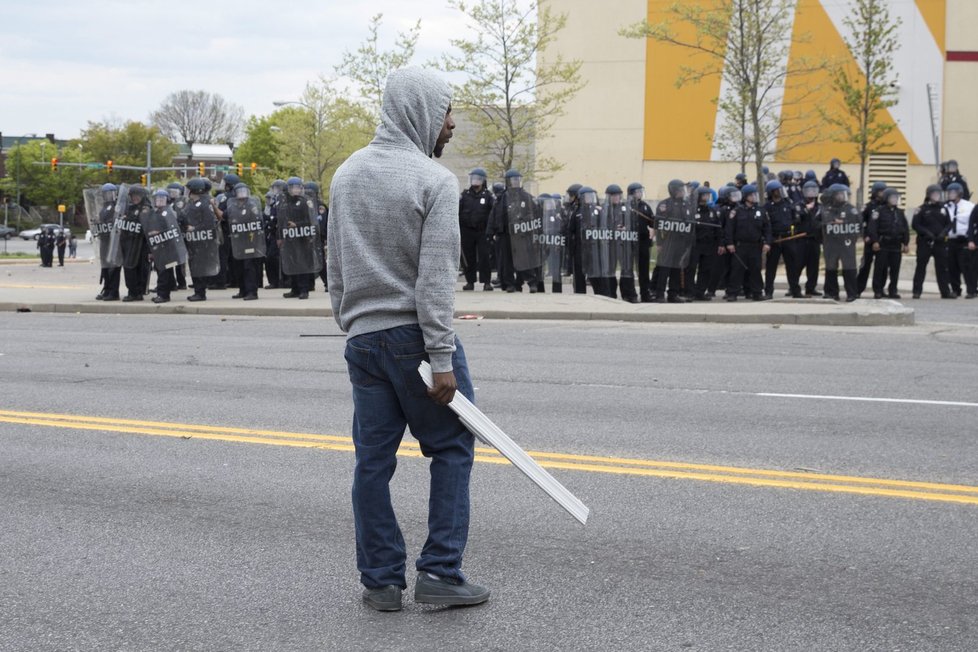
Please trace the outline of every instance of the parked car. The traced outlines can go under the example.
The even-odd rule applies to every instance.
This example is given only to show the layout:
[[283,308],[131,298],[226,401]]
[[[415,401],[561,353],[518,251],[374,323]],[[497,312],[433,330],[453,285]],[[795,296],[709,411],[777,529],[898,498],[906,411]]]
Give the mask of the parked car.
[[16,230],[12,227],[0,225],[0,239],[7,240],[13,237],[17,234]]
[[[28,240],[32,239],[37,240],[42,231],[46,231],[50,228],[54,229],[55,234],[58,234],[63,228],[58,224],[41,224],[39,227],[32,229],[21,231],[19,235],[23,240]],[[64,230],[66,234],[70,230],[66,228]]]

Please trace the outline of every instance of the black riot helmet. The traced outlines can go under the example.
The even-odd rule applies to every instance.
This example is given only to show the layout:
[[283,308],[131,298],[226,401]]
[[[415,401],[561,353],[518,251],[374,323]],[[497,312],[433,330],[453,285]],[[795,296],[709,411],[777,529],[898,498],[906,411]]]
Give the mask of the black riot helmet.
[[884,191],[882,199],[884,203],[889,206],[894,207],[898,206],[900,201],[901,196],[899,191],[894,188],[888,188]]
[[130,205],[134,205],[146,202],[148,202],[148,191],[144,186],[138,185],[133,185],[128,187],[128,192],[130,199]]
[[887,188],[886,183],[881,181],[877,181],[872,184],[871,188],[870,197],[873,199],[881,199],[884,192]]
[[941,203],[943,200],[943,196],[944,192],[941,186],[936,184],[932,184],[927,187],[925,195],[925,202],[934,203]]
[[320,189],[319,184],[313,181],[308,181],[304,183],[304,192],[307,198],[312,200],[318,202],[319,198],[319,193]]
[[947,186],[946,191],[946,197],[948,201],[956,202],[963,198],[964,189],[962,183],[954,182]]
[[953,174],[958,172],[958,162],[953,159],[947,161],[945,165],[945,169],[948,174]]
[[685,184],[682,180],[674,179],[668,182],[667,187],[670,198],[676,199],[680,199],[684,198],[685,188]]
[[208,185],[204,178],[195,178],[188,181],[186,187],[189,193],[197,195],[206,194],[208,191]]
[[237,175],[233,173],[229,173],[224,176],[224,180],[225,188],[229,190],[233,189],[237,184],[241,183],[241,179]]
[[697,203],[700,206],[705,206],[709,204],[712,199],[712,193],[710,187],[701,186],[696,189]]
[[812,200],[817,199],[820,190],[818,182],[810,180],[804,183],[802,190],[803,195],[806,200]]

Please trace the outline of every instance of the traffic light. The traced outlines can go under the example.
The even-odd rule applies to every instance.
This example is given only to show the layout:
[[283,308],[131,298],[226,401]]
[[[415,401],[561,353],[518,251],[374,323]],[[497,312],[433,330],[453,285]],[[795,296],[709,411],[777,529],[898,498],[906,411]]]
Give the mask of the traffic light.
[[198,163],[198,172],[200,177],[204,177],[205,175],[205,163],[202,161]]
[[145,174],[141,174],[140,177],[140,184],[144,186],[146,185],[147,181],[147,175]]
[[254,175],[256,171],[258,166],[256,162],[252,162],[250,165],[251,174]]
[[243,173],[243,164],[239,162],[236,165],[237,176],[241,177]]
[[52,157],[51,160],[50,164],[52,172],[56,172],[58,169],[58,162],[59,162],[57,157]]
[[109,174],[111,174],[113,170],[113,162],[112,160],[108,160],[106,164],[107,172]]

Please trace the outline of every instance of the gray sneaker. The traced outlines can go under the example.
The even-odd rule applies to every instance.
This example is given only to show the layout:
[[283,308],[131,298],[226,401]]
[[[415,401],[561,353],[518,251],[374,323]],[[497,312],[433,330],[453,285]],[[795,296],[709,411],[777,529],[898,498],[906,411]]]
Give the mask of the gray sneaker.
[[367,605],[376,610],[389,612],[402,610],[402,589],[398,586],[390,585],[385,587],[375,588],[365,588],[363,592],[363,600]]
[[414,598],[414,602],[439,605],[476,605],[487,601],[491,595],[488,588],[467,582],[461,582],[452,579],[440,577],[421,571],[417,577]]

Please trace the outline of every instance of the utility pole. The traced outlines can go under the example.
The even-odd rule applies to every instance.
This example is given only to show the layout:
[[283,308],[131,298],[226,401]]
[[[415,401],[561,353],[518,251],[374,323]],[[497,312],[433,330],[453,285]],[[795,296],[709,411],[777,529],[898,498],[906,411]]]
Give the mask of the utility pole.
[[152,152],[152,141],[148,139],[147,144],[147,161],[146,165],[147,185],[147,189],[152,188],[152,162],[151,158]]

